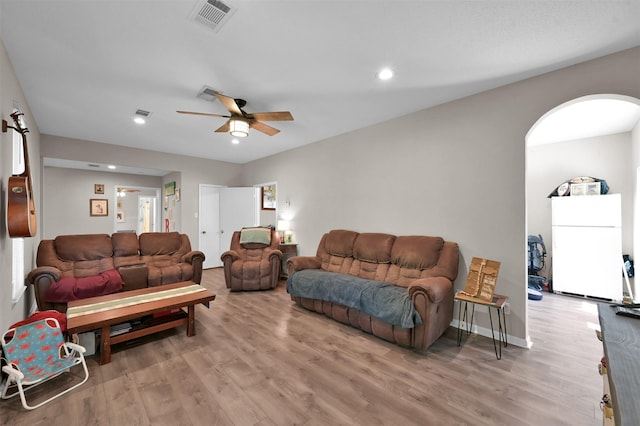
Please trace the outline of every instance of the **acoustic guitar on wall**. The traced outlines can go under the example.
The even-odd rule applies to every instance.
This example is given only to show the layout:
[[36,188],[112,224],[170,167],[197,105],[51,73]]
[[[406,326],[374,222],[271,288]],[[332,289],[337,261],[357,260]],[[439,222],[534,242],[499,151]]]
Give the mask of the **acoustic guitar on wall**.
[[8,186],[7,225],[10,238],[32,237],[36,235],[37,229],[37,225],[35,205],[33,197],[32,183],[30,173],[26,133],[29,131],[22,123],[20,118],[23,114],[17,110],[11,115],[16,127],[8,125],[7,121],[2,120],[2,131],[6,133],[8,128],[14,129],[22,135],[22,146],[25,166],[24,171],[20,174],[15,174],[9,177]]

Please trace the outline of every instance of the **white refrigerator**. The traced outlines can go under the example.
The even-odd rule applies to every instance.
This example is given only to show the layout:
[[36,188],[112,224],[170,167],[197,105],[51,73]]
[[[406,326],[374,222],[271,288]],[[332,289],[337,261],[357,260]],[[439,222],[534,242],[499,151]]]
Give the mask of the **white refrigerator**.
[[621,194],[609,194],[607,195],[596,195],[552,197],[552,266],[553,270],[552,283],[554,292],[560,292],[592,297],[621,301],[623,286],[623,272],[621,221]]

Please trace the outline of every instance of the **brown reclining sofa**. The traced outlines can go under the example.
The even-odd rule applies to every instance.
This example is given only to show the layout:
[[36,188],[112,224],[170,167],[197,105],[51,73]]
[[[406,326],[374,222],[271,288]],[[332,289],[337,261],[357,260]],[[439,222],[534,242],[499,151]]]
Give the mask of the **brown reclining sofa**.
[[183,281],[192,281],[199,284],[202,276],[202,266],[205,256],[201,251],[192,251],[188,235],[175,232],[162,233],[156,232],[139,234],[127,233],[74,235],[59,236],[51,240],[42,240],[39,245],[36,260],[37,268],[29,273],[27,279],[34,287],[36,301],[39,311],[54,309],[66,313],[67,301],[122,291],[126,291]]
[[[403,346],[423,351],[444,333],[453,318],[454,292],[453,283],[458,273],[459,251],[457,243],[443,241],[441,237],[417,236],[399,236],[377,233],[359,233],[347,230],[333,230],[323,236],[319,244],[316,256],[299,256],[290,258],[287,262],[289,276],[287,290],[293,300],[304,308],[324,314],[338,321],[361,329],[376,336]],[[391,305],[403,307],[401,313],[390,309]]]

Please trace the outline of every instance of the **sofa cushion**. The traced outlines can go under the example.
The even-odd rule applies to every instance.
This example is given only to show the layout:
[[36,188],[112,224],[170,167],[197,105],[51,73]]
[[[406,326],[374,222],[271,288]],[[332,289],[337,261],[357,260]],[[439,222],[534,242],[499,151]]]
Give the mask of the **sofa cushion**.
[[353,246],[353,257],[359,260],[374,263],[390,263],[391,259],[391,250],[396,237],[390,234],[374,233],[362,233],[357,236]]
[[112,240],[114,256],[118,257],[131,256],[135,256],[139,254],[139,244],[137,235],[135,233],[125,232],[115,233],[111,236]]
[[139,235],[140,254],[144,256],[169,255],[175,253],[180,249],[182,241],[181,236],[178,232],[160,233],[162,232],[153,232],[151,233],[143,233]]
[[55,250],[58,258],[64,261],[79,261],[96,260],[113,256],[113,248],[110,236],[106,234],[88,234],[86,235],[67,235],[59,236],[54,239]]
[[50,285],[45,294],[44,300],[53,303],[65,303],[69,301],[114,293],[120,291],[125,284],[117,270],[113,269],[96,275],[79,278],[69,277],[64,277]]
[[434,267],[438,262],[439,257],[445,241],[440,237],[420,236],[398,236],[395,241],[391,253],[391,262],[401,268],[420,270],[428,269]]
[[364,279],[347,274],[329,272],[316,269],[305,269],[292,274],[287,281],[287,292],[292,296],[332,302],[360,310],[387,323],[409,328],[422,324],[422,320],[416,310],[405,288],[389,283]]
[[330,256],[351,257],[353,254],[353,249],[354,243],[359,234],[357,232],[345,230],[333,230],[328,233],[325,242],[325,249]]
[[192,265],[187,263],[175,263],[167,259],[163,262],[158,256],[153,258],[153,262],[147,261],[146,263],[148,270],[147,282],[149,287],[161,285],[176,282],[192,280],[194,271]]

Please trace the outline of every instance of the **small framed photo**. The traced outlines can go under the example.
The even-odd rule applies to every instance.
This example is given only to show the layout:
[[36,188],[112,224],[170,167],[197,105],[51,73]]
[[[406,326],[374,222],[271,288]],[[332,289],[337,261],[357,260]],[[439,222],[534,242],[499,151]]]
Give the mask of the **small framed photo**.
[[117,210],[116,217],[117,222],[120,223],[124,223],[125,221],[125,215],[124,210]]
[[90,199],[90,216],[108,216],[108,199]]
[[276,206],[276,185],[270,185],[268,186],[261,186],[261,200],[262,198],[261,209],[264,210],[275,210]]
[[94,193],[97,194],[104,194],[105,188],[104,184],[94,184]]
[[165,195],[167,196],[171,196],[175,194],[176,184],[175,180],[171,182],[165,183]]

